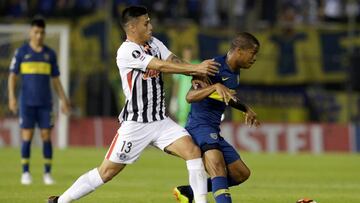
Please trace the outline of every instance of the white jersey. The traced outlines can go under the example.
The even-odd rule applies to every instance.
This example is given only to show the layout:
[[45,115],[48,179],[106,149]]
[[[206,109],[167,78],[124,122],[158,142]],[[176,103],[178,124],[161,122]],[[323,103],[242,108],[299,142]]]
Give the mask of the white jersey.
[[125,105],[119,116],[119,121],[130,121],[143,122],[143,123],[156,121],[166,119],[165,110],[165,94],[163,84],[162,75],[160,71],[147,69],[149,63],[154,56],[162,60],[165,60],[172,54],[163,43],[154,37],[152,39],[144,46],[135,43],[127,40],[128,41],[123,42],[117,52],[117,56],[116,60],[122,82],[123,91],[126,97]]

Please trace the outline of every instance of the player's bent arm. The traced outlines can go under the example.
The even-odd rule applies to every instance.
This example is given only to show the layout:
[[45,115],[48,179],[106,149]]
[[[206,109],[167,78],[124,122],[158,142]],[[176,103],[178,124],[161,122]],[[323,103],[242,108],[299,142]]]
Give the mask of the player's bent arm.
[[240,102],[239,99],[235,100],[231,99],[229,102],[229,105],[234,108],[239,110],[245,113],[247,113],[249,107],[246,105]]
[[202,100],[206,98],[214,92],[216,91],[216,87],[215,86],[216,84],[212,85],[210,85],[206,87],[202,88],[195,89],[192,87],[188,92],[186,96],[186,99],[188,103],[197,102]]

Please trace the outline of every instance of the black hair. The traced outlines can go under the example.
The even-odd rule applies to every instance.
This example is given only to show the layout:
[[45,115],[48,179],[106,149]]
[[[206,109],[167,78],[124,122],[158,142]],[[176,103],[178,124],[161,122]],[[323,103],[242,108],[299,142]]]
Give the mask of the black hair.
[[121,23],[123,27],[131,20],[140,16],[144,15],[148,13],[147,8],[143,6],[130,6],[126,8],[125,8],[123,12],[122,11]]
[[31,26],[35,26],[39,27],[44,28],[46,27],[45,20],[42,18],[37,17],[33,19],[32,19],[30,24]]
[[245,50],[250,49],[255,47],[259,48],[260,46],[260,44],[257,38],[251,34],[247,32],[241,32],[232,40],[230,49],[233,50],[236,48],[241,48],[239,49]]

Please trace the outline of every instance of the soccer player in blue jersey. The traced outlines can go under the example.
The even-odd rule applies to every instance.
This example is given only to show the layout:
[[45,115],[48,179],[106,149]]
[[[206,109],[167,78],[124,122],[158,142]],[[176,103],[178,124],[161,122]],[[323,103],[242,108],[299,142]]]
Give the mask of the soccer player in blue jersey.
[[21,80],[19,103],[19,112],[22,142],[21,149],[22,164],[23,172],[21,178],[21,184],[28,185],[32,183],[32,178],[30,174],[29,165],[31,141],[36,123],[40,129],[41,137],[43,141],[43,154],[45,162],[44,167],[44,173],[43,180],[46,185],[50,185],[54,183],[51,173],[52,147],[50,136],[51,129],[53,125],[52,100],[51,91],[51,81],[55,90],[61,101],[61,107],[63,112],[68,114],[70,111],[70,103],[65,94],[59,79],[59,69],[57,64],[56,53],[50,48],[44,44],[45,32],[45,20],[38,18],[34,18],[31,23],[30,34],[30,40],[19,48],[16,51],[10,65],[10,72],[8,82],[9,108],[15,115],[18,110],[18,104],[15,91],[17,76],[20,76]]
[[[230,49],[225,56],[216,57],[214,60],[220,64],[219,73],[214,76],[210,76],[210,84],[206,85],[203,83],[194,83],[193,88],[188,91],[187,100],[191,105],[191,110],[188,117],[186,128],[195,142],[202,150],[205,167],[210,177],[208,180],[208,191],[212,191],[215,199],[217,203],[227,203],[231,202],[231,196],[228,187],[238,185],[248,179],[250,175],[250,170],[241,159],[237,152],[220,134],[220,127],[221,117],[227,105],[237,109],[245,113],[245,123],[251,126],[258,126],[259,123],[256,117],[256,113],[249,107],[236,98],[235,91],[239,85],[240,69],[249,69],[255,61],[260,45],[259,41],[251,34],[245,32],[237,35],[232,41]],[[174,194],[179,202],[184,203],[193,202],[192,191],[189,186],[179,186],[174,189]]]

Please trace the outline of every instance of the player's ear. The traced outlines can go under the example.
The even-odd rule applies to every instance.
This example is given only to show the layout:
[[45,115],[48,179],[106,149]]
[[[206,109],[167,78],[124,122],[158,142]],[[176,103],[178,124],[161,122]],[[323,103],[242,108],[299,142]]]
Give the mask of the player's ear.
[[236,52],[238,55],[242,55],[244,52],[244,50],[238,47],[236,48]]
[[126,25],[126,29],[131,32],[133,32],[131,33],[135,32],[136,26],[136,20],[132,19],[134,20],[130,20]]

